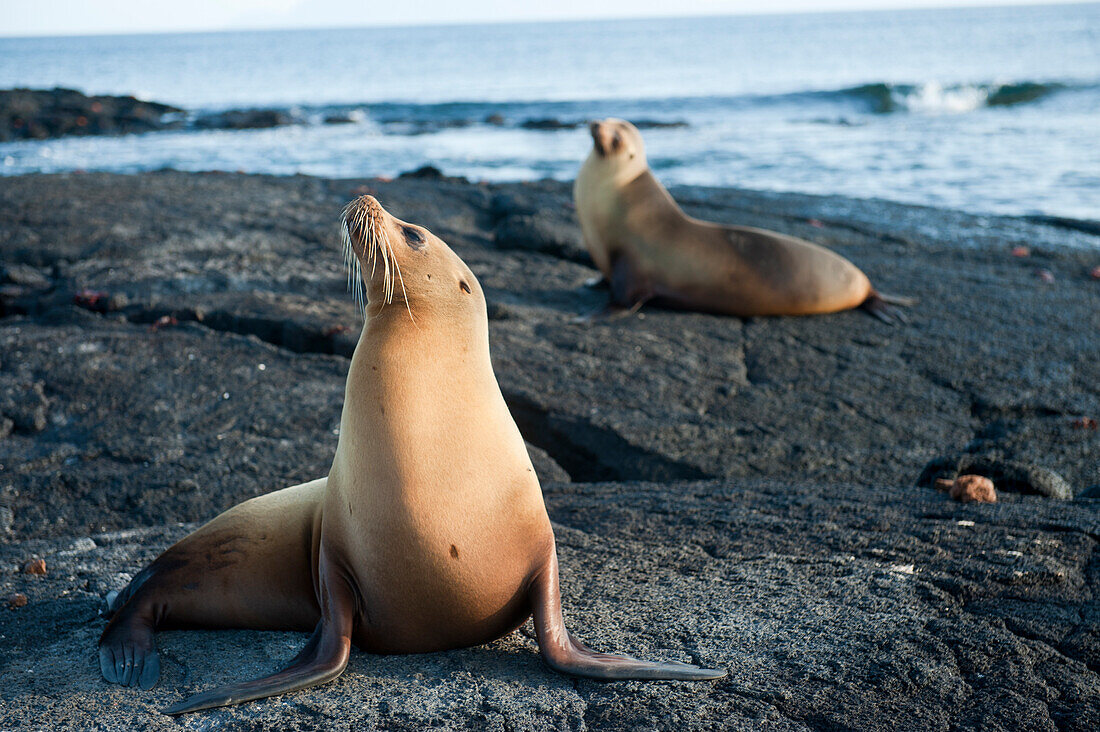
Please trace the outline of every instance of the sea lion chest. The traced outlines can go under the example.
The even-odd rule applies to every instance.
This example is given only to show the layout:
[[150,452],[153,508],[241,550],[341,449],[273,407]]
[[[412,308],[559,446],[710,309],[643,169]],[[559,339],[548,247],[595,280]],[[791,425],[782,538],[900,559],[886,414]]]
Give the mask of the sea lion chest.
[[355,393],[355,403],[345,405],[339,446],[330,476],[323,518],[323,542],[330,543],[363,602],[355,642],[369,651],[431,651],[483,643],[510,631],[528,615],[524,598],[528,580],[553,538],[540,490],[523,441],[507,409],[488,364],[475,364],[446,358],[401,367],[386,358],[359,359],[358,353],[349,376],[349,394]]

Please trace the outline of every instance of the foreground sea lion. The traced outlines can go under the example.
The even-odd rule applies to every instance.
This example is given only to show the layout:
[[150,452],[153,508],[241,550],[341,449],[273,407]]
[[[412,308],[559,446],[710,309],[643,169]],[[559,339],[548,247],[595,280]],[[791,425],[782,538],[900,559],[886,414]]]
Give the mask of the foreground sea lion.
[[891,305],[912,305],[912,300],[876,293],[866,275],[848,260],[816,244],[779,233],[754,228],[707,223],[687,216],[648,168],[642,136],[632,124],[615,118],[590,123],[594,146],[575,180],[574,197],[585,245],[611,290],[610,312],[634,311],[650,299],[679,308],[742,316],[822,314],[860,307],[888,323],[905,320]]
[[716,679],[726,672],[676,663],[653,663],[593,651],[572,637],[563,624],[554,536],[525,444],[508,410],[490,364],[485,299],[476,277],[447,245],[424,228],[397,220],[367,195],[345,208],[342,225],[353,284],[366,280],[366,321],[349,369],[336,456],[327,477],[249,500],[225,512],[167,550],[108,603],[113,615],[100,640],[100,668],[107,681],[151,689],[160,671],[152,633],[162,627],[189,627],[313,630],[306,647],[278,674],[201,693],[164,710],[174,714],[227,705],[301,689],[336,678],[347,665],[352,642],[365,651],[384,654],[440,651],[485,643],[511,632],[532,615],[542,657],[556,671],[601,679]]

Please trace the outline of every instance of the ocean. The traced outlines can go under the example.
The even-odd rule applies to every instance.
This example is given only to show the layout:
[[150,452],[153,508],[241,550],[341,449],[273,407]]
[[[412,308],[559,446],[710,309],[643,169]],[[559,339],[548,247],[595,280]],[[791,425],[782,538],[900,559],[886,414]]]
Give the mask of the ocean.
[[[885,199],[986,213],[1051,215],[1094,220],[1100,218],[1100,4],[1079,5],[520,24],[115,36],[0,39],[0,88],[61,86],[99,94],[127,94],[184,107],[193,115],[234,108],[287,109],[300,123],[264,130],[179,130],[118,137],[76,137],[0,144],[0,175],[79,170],[138,171],[166,168],[345,177],[390,176],[427,164],[475,180],[572,179],[591,145],[583,121],[611,115],[642,122],[652,169],[667,184],[697,184]],[[325,124],[334,115],[351,123]]]

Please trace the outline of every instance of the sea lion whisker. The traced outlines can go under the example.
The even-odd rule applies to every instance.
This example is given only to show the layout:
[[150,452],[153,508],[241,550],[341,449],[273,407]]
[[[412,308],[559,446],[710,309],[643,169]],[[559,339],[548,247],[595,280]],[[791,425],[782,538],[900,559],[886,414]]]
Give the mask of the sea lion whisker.
[[382,244],[382,250],[386,258],[387,269],[386,270],[386,301],[388,305],[393,302],[395,278],[394,275],[395,257],[390,244],[388,236],[383,233]]
[[343,208],[340,221],[341,225],[340,234],[343,247],[344,262],[347,278],[347,290],[354,295],[353,276],[355,272],[355,264],[357,257],[355,256],[351,233],[354,226],[353,218],[354,201]]
[[[361,265],[357,265],[359,261],[356,257],[357,269],[359,276],[356,281],[355,286],[355,298],[362,312],[365,310],[363,299],[363,286],[361,272]],[[356,211],[356,231],[364,232],[363,225],[363,221],[364,213],[361,207]],[[367,252],[367,242],[364,240],[364,251]]]
[[364,224],[364,229],[366,237],[366,245],[369,249],[369,256],[371,264],[371,279],[373,280],[377,267],[377,258],[378,254],[377,249],[376,237],[374,229],[374,223],[373,218]]
[[362,275],[359,260],[355,254],[352,242],[351,228],[345,216],[342,220],[341,234],[347,279],[347,287],[356,303],[361,315],[364,311],[362,296]]
[[371,272],[371,279],[373,280],[376,271],[377,265],[377,254],[372,245],[370,254]]
[[415,324],[416,322],[413,316],[404,281],[400,266],[395,253],[392,250],[392,243],[387,241],[390,247],[397,275],[400,281],[403,296],[410,319]]
[[383,296],[385,304],[392,303],[393,288],[392,283],[391,259],[388,249],[388,238],[381,226],[380,222],[372,222],[372,232],[374,244],[382,258],[383,264]]
[[381,256],[383,265],[383,296],[384,304],[388,302],[385,283],[388,266],[388,257],[383,244],[385,235],[382,223],[375,218],[373,210],[366,214],[365,227],[370,254],[370,260],[372,265],[371,274],[372,281],[377,270],[379,256]]

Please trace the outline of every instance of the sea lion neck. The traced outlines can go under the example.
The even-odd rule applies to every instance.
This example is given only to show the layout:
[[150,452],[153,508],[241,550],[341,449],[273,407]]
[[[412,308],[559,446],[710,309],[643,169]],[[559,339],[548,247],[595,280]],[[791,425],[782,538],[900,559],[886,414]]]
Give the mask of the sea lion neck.
[[437,371],[441,373],[469,367],[471,363],[490,365],[487,322],[483,318],[440,317],[438,313],[414,309],[411,318],[409,311],[395,303],[384,307],[379,313],[368,315],[352,358],[351,373],[361,373],[367,380],[406,378],[415,379]]
[[683,211],[675,200],[648,167],[627,184],[620,187],[621,195],[628,206],[645,206],[653,210],[664,209],[685,219],[689,218]]

